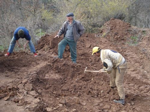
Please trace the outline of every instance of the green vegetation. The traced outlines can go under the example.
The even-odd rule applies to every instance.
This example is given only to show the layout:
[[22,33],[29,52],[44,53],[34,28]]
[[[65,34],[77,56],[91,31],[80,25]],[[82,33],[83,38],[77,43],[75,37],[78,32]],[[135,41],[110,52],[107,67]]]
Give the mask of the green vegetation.
[[102,37],[105,37],[107,34],[105,31],[102,35]]
[[128,42],[128,44],[133,46],[134,45],[138,44],[138,37],[136,36],[131,36],[131,40],[132,41]]
[[[24,0],[1,0],[0,5],[0,10],[1,14],[0,19],[0,38],[1,38],[6,42],[2,42],[3,46],[8,46],[11,40],[14,30],[20,25],[25,27],[28,29],[33,40],[33,43],[36,43],[37,40],[47,32],[49,33],[53,32],[58,31],[62,24],[66,19],[66,14],[70,12],[73,12],[75,16],[75,19],[81,21],[87,32],[93,33],[94,32],[98,32],[98,31],[104,23],[112,18],[120,19],[126,21],[127,21],[129,17],[128,18],[129,13],[128,8],[132,5],[135,0]],[[103,36],[107,35],[104,32]]]
[[5,49],[1,44],[0,47],[0,51],[4,51]]
[[138,38],[137,36],[131,36],[131,38],[134,43],[137,42]]
[[143,35],[146,35],[146,31],[144,29],[142,32]]
[[68,1],[57,2],[57,6],[59,6],[60,7],[56,7],[59,9],[60,13],[58,16],[58,21],[60,17],[61,18],[64,18],[66,14],[66,12],[74,12],[75,14],[75,18],[78,18],[83,23],[85,27],[88,32],[94,32],[97,27],[100,28],[104,23],[112,18],[115,18],[123,20],[127,20],[128,12],[128,8],[135,0],[100,0],[66,0]]
[[46,32],[45,33],[42,29],[38,29],[37,31],[36,29],[36,36],[40,37],[44,36]]

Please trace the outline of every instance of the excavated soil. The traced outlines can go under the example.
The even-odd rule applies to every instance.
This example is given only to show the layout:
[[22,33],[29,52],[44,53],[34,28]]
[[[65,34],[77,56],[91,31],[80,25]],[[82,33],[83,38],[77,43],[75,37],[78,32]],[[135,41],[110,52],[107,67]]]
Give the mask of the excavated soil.
[[[57,54],[58,43],[63,38],[53,38],[55,34],[47,35],[43,36],[40,40],[36,48],[38,52],[39,56],[34,58],[32,54],[29,54],[25,52],[20,52],[14,53],[8,57],[3,57],[4,53],[0,53],[0,80],[1,78],[0,87],[0,112],[149,112],[150,110],[150,43],[149,35],[150,31],[149,29],[140,29],[132,26],[122,21],[113,19],[104,24],[99,34],[84,34],[79,40],[77,44],[77,64],[72,64],[70,57],[69,47],[67,47],[64,53],[64,59],[60,60],[53,57]],[[127,71],[125,75],[124,83],[126,94],[126,104],[123,106],[119,104],[114,103],[112,99],[119,99],[116,88],[112,90],[109,85],[109,76],[105,73],[84,73],[85,67],[92,70],[97,70],[103,67],[101,64],[100,59],[91,55],[91,51],[94,46],[98,46],[103,49],[107,49],[107,48],[115,50],[121,53],[126,59],[128,63],[128,67]],[[137,40],[132,39],[131,36],[137,37]]]

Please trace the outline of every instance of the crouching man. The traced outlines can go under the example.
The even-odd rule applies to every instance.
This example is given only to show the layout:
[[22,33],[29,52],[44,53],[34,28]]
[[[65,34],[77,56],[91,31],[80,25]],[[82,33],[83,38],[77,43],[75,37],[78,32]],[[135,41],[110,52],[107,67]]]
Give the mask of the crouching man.
[[10,43],[8,51],[5,55],[6,56],[8,56],[12,53],[16,43],[17,43],[18,47],[20,47],[19,41],[17,41],[21,38],[25,39],[24,38],[26,39],[26,43],[24,45],[24,49],[26,49],[27,45],[28,44],[29,44],[30,50],[34,55],[35,58],[37,55],[37,54],[35,50],[35,48],[31,40],[31,38],[28,31],[25,27],[19,27],[15,30],[14,35]]
[[102,62],[104,67],[99,71],[101,72],[106,71],[110,76],[110,84],[111,88],[113,88],[117,87],[118,93],[120,97],[120,99],[116,100],[114,100],[114,102],[119,103],[123,105],[125,104],[125,94],[123,82],[124,80],[124,76],[127,66],[125,58],[119,53],[115,51],[107,49],[101,49],[98,47],[94,47],[92,51],[92,55],[94,55],[98,57],[100,57],[100,58]]

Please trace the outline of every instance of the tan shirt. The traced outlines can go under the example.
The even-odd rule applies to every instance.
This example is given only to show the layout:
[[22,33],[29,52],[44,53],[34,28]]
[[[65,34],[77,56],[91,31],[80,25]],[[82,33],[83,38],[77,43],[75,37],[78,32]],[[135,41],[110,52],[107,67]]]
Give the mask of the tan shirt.
[[114,67],[118,67],[118,66],[123,64],[125,62],[125,58],[119,53],[115,51],[108,49],[102,49],[100,53],[101,53],[100,56],[102,63],[103,63],[105,59],[107,59],[111,61],[113,66]]

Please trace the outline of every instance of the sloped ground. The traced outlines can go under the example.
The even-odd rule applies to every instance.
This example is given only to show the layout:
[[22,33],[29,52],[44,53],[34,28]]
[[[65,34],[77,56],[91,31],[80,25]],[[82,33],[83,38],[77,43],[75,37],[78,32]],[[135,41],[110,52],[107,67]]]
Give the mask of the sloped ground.
[[[54,35],[46,35],[42,37],[38,44],[37,48],[39,55],[36,59],[34,56],[24,52],[15,53],[9,57],[4,57],[3,54],[0,54],[0,79],[2,80],[0,83],[0,96],[1,102],[0,107],[0,112],[14,112],[14,106],[17,112],[146,112],[150,111],[150,63],[150,56],[150,52],[149,37],[150,29],[139,29],[119,20],[110,20],[100,29],[100,33],[96,34],[86,34],[82,37],[80,39],[77,46],[78,56],[77,64],[73,64],[70,58],[69,47],[67,47],[65,51],[63,60],[54,59],[53,56],[57,54],[57,48],[58,42],[62,39],[53,39]],[[91,51],[94,46],[98,46],[105,49],[107,48],[115,50],[121,53],[126,59],[128,63],[128,69],[126,74],[124,83],[126,92],[126,105],[124,106],[115,103],[111,100],[118,98],[117,89],[110,89],[109,84],[109,75],[102,73],[103,74],[95,73],[88,73],[84,74],[85,67],[88,67],[88,69],[98,70],[102,67],[100,59],[91,55]],[[13,106],[8,106],[11,102]]]

